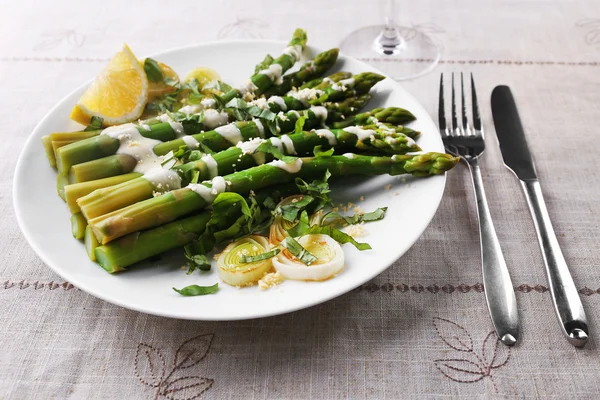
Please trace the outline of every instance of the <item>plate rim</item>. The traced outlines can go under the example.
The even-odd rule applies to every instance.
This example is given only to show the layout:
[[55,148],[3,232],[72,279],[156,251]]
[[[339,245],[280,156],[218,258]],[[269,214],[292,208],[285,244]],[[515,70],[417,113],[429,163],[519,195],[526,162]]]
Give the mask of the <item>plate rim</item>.
[[[95,78],[91,78],[68,93],[49,109],[32,130],[19,153],[13,176],[12,192],[12,200],[18,226],[26,241],[43,263],[63,279],[79,289],[99,299],[126,309],[150,315],[171,318],[200,321],[234,321],[263,318],[286,314],[315,306],[324,303],[348,293],[379,275],[388,269],[408,252],[431,224],[433,218],[437,212],[444,194],[447,181],[447,172],[437,178],[441,181],[440,190],[435,201],[435,207],[427,221],[419,231],[415,232],[414,239],[406,243],[410,243],[402,254],[379,271],[369,275],[367,279],[359,279],[353,284],[347,286],[340,292],[334,292],[316,300],[289,307],[284,311],[265,312],[249,316],[217,318],[209,318],[198,316],[178,314],[175,309],[170,313],[157,310],[146,309],[136,304],[130,304],[109,293],[99,290],[74,276],[70,280],[67,276],[69,272],[54,265],[50,257],[46,257],[46,251],[38,246],[23,219],[21,206],[18,201],[18,182],[16,178],[24,167],[25,153],[37,136],[37,132],[70,97],[90,84]],[[279,40],[249,39],[233,39],[229,40],[216,40],[175,47],[151,54],[146,57],[157,57],[201,47],[209,47],[217,45],[225,45],[251,43],[261,43],[286,46],[287,42]],[[382,74],[396,86],[401,88],[406,96],[419,105],[427,114],[433,123],[435,130],[432,134],[437,133],[440,144],[441,139],[437,125],[427,110],[417,98],[397,81],[365,62],[340,52],[339,55],[365,66],[370,71]],[[324,51],[321,46],[306,46],[316,52]]]

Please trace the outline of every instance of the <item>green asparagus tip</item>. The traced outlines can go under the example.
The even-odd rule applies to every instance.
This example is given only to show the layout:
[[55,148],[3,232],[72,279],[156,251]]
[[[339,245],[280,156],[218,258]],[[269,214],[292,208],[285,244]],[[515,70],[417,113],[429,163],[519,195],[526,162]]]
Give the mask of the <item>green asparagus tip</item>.
[[289,44],[291,45],[289,46],[299,45],[303,47],[306,45],[307,39],[307,32],[300,28],[297,28],[294,32],[292,39]]
[[454,167],[460,159],[449,154],[430,152],[414,156],[404,164],[404,169],[416,176],[440,175]]

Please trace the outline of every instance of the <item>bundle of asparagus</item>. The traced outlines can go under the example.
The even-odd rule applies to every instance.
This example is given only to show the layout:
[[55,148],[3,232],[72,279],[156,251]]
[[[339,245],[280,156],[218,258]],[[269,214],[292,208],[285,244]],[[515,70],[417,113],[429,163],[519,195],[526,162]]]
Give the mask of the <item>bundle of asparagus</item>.
[[[307,39],[304,31],[296,30],[287,48],[276,58],[268,56],[257,66],[254,75],[239,89],[208,91],[205,101],[163,113],[140,122],[104,128],[98,122],[81,132],[50,134],[42,139],[51,165],[58,169],[57,189],[71,210],[73,236],[84,241],[90,258],[99,262],[109,273],[121,271],[135,263],[174,248],[198,242],[202,246],[186,250],[186,257],[195,262],[220,241],[254,233],[271,216],[272,204],[286,193],[306,193],[314,190],[318,199],[329,190],[326,182],[306,184],[305,180],[352,175],[408,174],[426,176],[441,174],[453,167],[458,159],[446,154],[434,153],[406,154],[422,151],[414,141],[420,133],[403,125],[416,119],[409,111],[397,107],[381,108],[359,113],[372,97],[370,91],[384,76],[368,72],[353,75],[344,71],[322,77],[337,62],[338,50],[332,49],[319,54],[312,60],[300,63]],[[330,227],[305,224],[304,231],[332,237],[339,242],[352,240]],[[280,244],[295,255],[303,246],[291,238]],[[248,256],[249,263],[273,257],[281,250],[265,251],[265,255]],[[299,208],[291,222],[299,227],[307,211]],[[356,216],[344,221],[368,221],[367,217]],[[217,84],[221,89],[230,87],[225,84]],[[264,192],[254,197],[254,190]],[[203,209],[212,205],[212,211]]]

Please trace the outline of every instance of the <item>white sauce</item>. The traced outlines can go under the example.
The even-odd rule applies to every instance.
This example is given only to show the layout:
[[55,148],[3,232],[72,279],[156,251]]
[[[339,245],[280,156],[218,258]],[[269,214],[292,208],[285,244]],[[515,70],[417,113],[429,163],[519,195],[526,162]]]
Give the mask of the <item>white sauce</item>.
[[193,136],[189,135],[185,135],[180,138],[181,139],[185,142],[186,146],[190,149],[195,149],[199,147],[199,143]]
[[151,129],[149,125],[141,121],[139,121],[138,125],[146,131],[151,131]]
[[251,105],[253,105],[261,109],[265,110],[269,109],[269,105],[268,104],[267,99],[263,98],[258,98],[248,103]]
[[178,189],[181,187],[181,179],[178,174],[174,171],[161,168],[154,168],[144,174],[143,177],[153,184],[156,190],[163,192],[171,190]]
[[163,114],[158,117],[158,118],[161,122],[165,122],[169,123],[169,124],[175,133],[178,138],[184,134],[184,129],[182,124],[173,120],[168,114]]
[[377,133],[373,130],[367,129],[367,130],[360,128],[362,127],[354,126],[350,126],[352,127],[347,127],[343,129],[345,131],[349,133],[356,135],[358,140],[361,141],[370,138],[371,136],[376,134]]
[[219,112],[213,109],[209,109],[204,111],[204,117],[203,122],[205,126],[209,129],[213,129],[220,126],[227,124],[228,120],[228,114],[224,112]]
[[280,84],[282,73],[283,73],[282,66],[278,64],[271,64],[269,67],[258,72],[258,74],[264,75],[268,77],[270,81],[276,84]]
[[315,106],[310,108],[310,112],[311,110],[319,120],[324,121],[327,119],[328,113],[327,109],[325,107],[321,106]]
[[340,81],[331,85],[331,88],[337,91],[343,91],[347,90],[348,87],[353,87],[355,84],[355,79],[353,78],[349,78]]
[[245,142],[240,142],[236,144],[236,147],[240,148],[243,154],[253,154],[261,144],[266,142],[266,140],[258,138],[255,138]]
[[331,79],[332,78],[326,77],[324,78],[323,78],[322,82],[326,82],[327,83],[332,84],[336,83]]
[[[210,182],[212,187],[208,187],[203,184],[190,184],[186,187],[188,188],[196,193],[204,199],[208,203],[212,203],[219,194],[224,192],[226,188],[226,184],[224,178],[220,176],[216,176]],[[206,180],[205,183],[209,183]]]
[[254,160],[257,165],[261,165],[265,163],[266,159],[265,154],[261,152],[256,153],[257,147],[266,142],[266,140],[259,138],[254,138],[245,142],[241,142],[237,143],[236,147],[240,148],[243,154],[251,154]]
[[289,163],[285,163],[285,162],[281,160],[277,160],[273,161],[268,164],[283,170],[289,173],[296,173],[300,171],[301,169],[302,163],[302,159],[298,158],[293,162]]
[[209,174],[209,175],[212,179],[218,175],[218,164],[210,154],[206,154],[208,155],[204,155],[201,159],[205,164],[208,170]]
[[188,115],[197,113],[202,110],[202,106],[198,105],[199,104],[196,104],[192,105],[187,105],[183,107],[182,107],[177,111]]
[[269,102],[267,103],[272,103],[277,104],[282,111],[286,111],[287,110],[287,106],[283,98],[279,96],[271,96],[267,101]]
[[280,152],[283,152],[283,146],[282,142],[279,138],[275,137],[272,137],[268,140],[276,147],[277,147]]
[[240,131],[234,123],[216,128],[215,131],[224,138],[234,145],[238,143],[244,141]]
[[348,159],[352,159],[354,158],[354,154],[352,153],[345,153],[341,156],[348,158]]
[[302,54],[302,47],[299,45],[295,45],[293,46],[289,46],[284,49],[282,53],[288,55],[293,58],[295,62],[299,60]]
[[161,168],[161,160],[154,154],[153,149],[156,145],[162,143],[161,141],[143,137],[140,133],[135,125],[131,123],[121,125],[115,126],[104,129],[102,133],[120,141],[120,146],[116,154],[126,154],[134,158],[139,161],[133,171],[143,174],[157,167]]
[[281,141],[285,147],[286,151],[286,154],[291,155],[296,155],[297,153],[295,149],[293,141],[288,137],[290,136],[283,134],[285,135],[280,136],[281,140]]
[[257,128],[259,132],[259,136],[262,138],[264,138],[265,134],[264,133],[264,127],[262,123],[259,119],[255,119],[251,120],[253,121]]
[[317,89],[311,88],[307,88],[297,91],[291,91],[287,93],[287,96],[295,98],[308,108],[308,106],[310,101],[319,98],[323,93],[323,91]]
[[319,130],[314,130],[318,137],[325,138],[328,140],[329,145],[334,146],[338,143],[336,137],[330,130],[326,129],[317,129]]
[[410,137],[405,135],[406,141],[407,139],[407,144],[409,147],[413,147],[417,146],[416,142],[411,138]]
[[300,118],[300,113],[299,115],[298,111],[294,110],[290,110],[288,113],[288,114],[292,114],[295,115],[296,118]]
[[210,98],[202,99],[200,103],[202,107],[206,109],[211,108],[215,106],[216,102],[214,99]]
[[257,90],[258,88],[249,78],[244,84],[240,86],[240,89],[239,89],[242,95],[244,95],[247,93],[251,93]]

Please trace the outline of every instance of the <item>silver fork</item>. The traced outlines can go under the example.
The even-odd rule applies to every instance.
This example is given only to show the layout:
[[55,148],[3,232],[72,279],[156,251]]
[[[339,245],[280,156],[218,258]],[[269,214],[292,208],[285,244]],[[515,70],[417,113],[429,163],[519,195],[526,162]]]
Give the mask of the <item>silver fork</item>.
[[518,317],[515,294],[512,283],[494,227],[486,198],[478,160],[483,154],[485,147],[484,137],[473,76],[471,75],[471,91],[473,126],[468,124],[463,76],[461,72],[461,120],[458,124],[455,90],[454,85],[454,74],[452,74],[452,94],[451,129],[447,128],[444,103],[444,96],[443,73],[440,79],[439,108],[439,127],[446,150],[453,155],[458,156],[467,163],[471,172],[477,203],[480,236],[483,280],[488,309],[498,338],[506,345],[510,346],[516,343],[519,334]]

